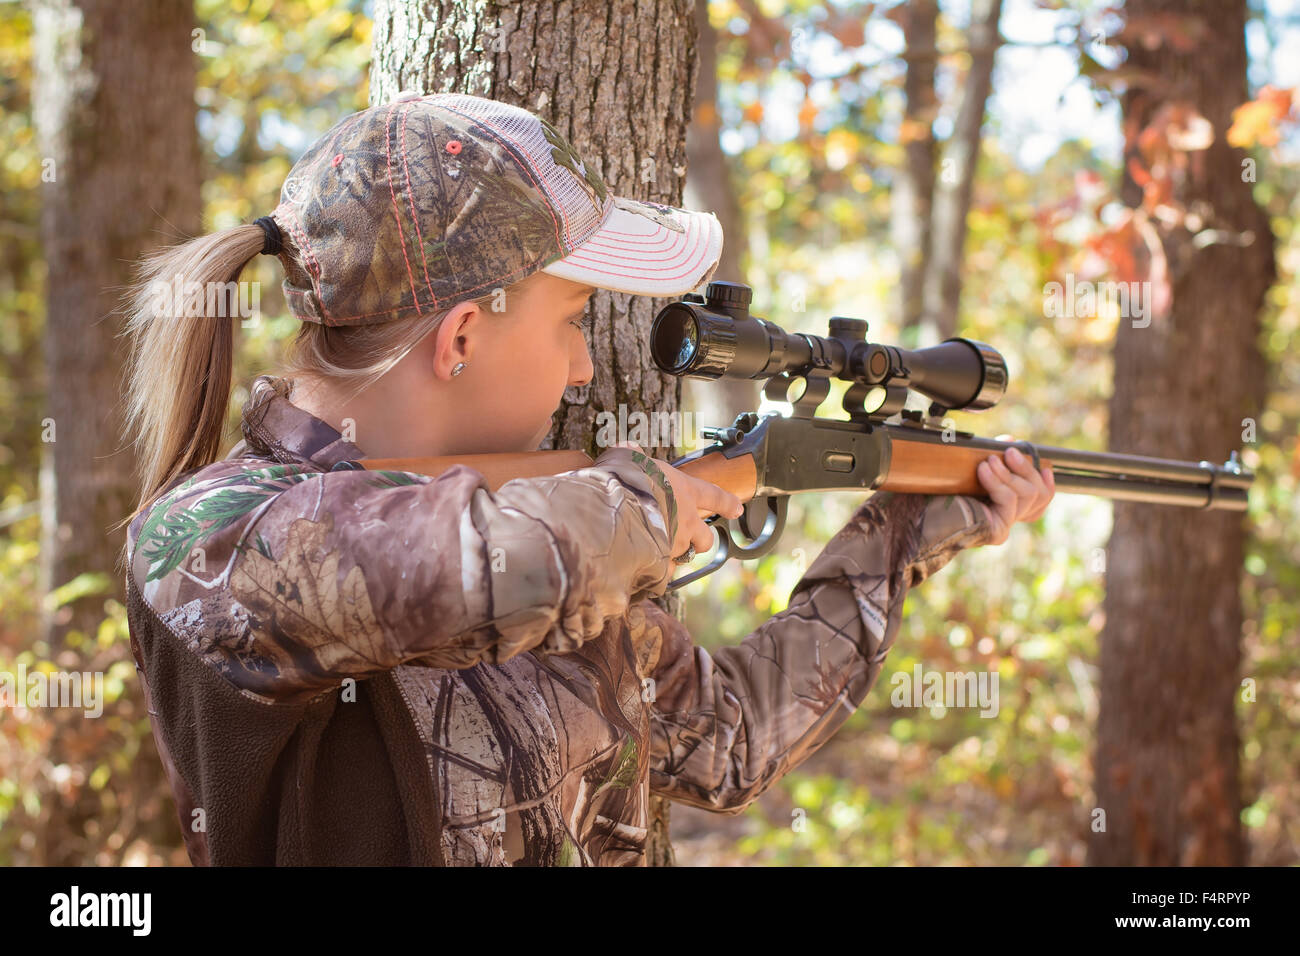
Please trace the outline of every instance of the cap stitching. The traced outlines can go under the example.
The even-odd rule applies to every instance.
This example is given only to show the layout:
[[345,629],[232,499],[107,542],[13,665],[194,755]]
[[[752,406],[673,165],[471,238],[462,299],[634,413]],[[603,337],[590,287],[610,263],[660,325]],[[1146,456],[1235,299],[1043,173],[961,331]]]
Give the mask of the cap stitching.
[[[343,324],[352,320],[362,318],[367,318],[375,315],[392,314],[397,317],[396,313],[400,313],[408,311],[416,311],[420,315],[426,314],[420,310],[422,306],[394,306],[396,307],[365,313],[358,313],[346,316],[330,316],[335,321],[331,324]],[[308,296],[312,293],[303,290],[285,289],[285,294],[293,296]],[[459,296],[465,296],[484,286],[476,286],[458,293]],[[504,278],[509,278],[516,273],[512,273]],[[498,279],[493,281],[499,282],[502,280]]]
[[[300,240],[300,247],[309,263],[316,262],[317,271],[321,268],[316,261],[304,228],[297,214],[290,212],[290,233],[296,240]],[[328,316],[320,286],[309,265],[305,270],[309,281],[316,295],[315,310],[320,313],[322,324]],[[296,290],[287,290],[291,292]]]
[[391,154],[391,114],[397,104],[390,104],[385,116],[386,156],[388,179],[395,221],[399,234],[399,242],[401,246],[415,304],[418,312],[420,304],[418,300],[418,294],[406,246],[404,234],[400,220],[400,211],[397,203],[393,181],[393,170]]
[[[644,277],[653,281],[665,281],[691,275],[696,269],[695,263],[701,262],[703,257],[697,255],[688,261],[685,270],[666,276],[656,277],[644,273]],[[696,231],[693,245],[686,251],[686,255],[695,255],[702,245],[706,256],[708,245],[707,240],[708,230],[706,225],[701,221],[702,230]],[[583,256],[581,250],[576,250],[573,254],[567,258],[577,265],[583,258],[608,266],[615,266],[615,263],[593,258],[589,256]],[[610,271],[610,275],[620,275]],[[622,278],[632,278],[623,274]],[[581,266],[585,268],[594,268],[591,266]]]
[[325,302],[321,280],[323,269],[316,257],[309,240],[305,227],[300,224],[297,231],[301,235],[309,264],[315,264],[315,271],[308,267],[307,271],[308,277],[316,296],[315,306],[324,320],[329,318],[329,312]]
[[414,202],[414,194],[410,178],[408,159],[406,150],[405,139],[408,119],[414,104],[410,104],[402,113],[402,120],[400,146],[403,167],[408,193],[408,203],[410,207],[415,228],[426,281],[431,300],[431,309],[438,310],[438,300],[433,288],[429,273],[420,225]]

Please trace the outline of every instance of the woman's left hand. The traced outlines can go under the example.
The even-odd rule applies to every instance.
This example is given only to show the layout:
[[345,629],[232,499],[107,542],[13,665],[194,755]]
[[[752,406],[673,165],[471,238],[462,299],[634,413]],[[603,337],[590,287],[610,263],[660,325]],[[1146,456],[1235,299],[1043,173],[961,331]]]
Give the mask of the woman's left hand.
[[990,516],[991,533],[990,544],[998,545],[1007,541],[1012,526],[1017,522],[1031,522],[1039,519],[1056,492],[1050,463],[1037,472],[1030,459],[1017,449],[1009,447],[1002,457],[991,455],[977,466],[977,475],[987,492],[993,506],[980,501]]

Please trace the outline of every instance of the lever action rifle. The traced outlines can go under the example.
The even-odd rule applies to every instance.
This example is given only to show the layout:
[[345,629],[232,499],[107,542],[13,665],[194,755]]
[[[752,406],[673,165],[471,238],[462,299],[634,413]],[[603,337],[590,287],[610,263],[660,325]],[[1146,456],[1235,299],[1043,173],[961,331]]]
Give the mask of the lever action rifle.
[[[866,341],[867,321],[836,316],[829,319],[829,337],[788,332],[748,311],[752,291],[743,284],[719,281],[708,284],[706,295],[689,294],[659,311],[651,330],[652,357],[660,370],[681,377],[767,379],[762,391],[770,401],[790,403],[792,414],[744,412],[728,427],[700,429],[713,444],[672,461],[673,467],[727,489],[747,504],[739,519],[708,518],[719,544],[708,564],[674,579],[671,590],[718,570],[731,557],[748,560],[770,552],[784,528],[790,494],[852,490],[986,497],[975,468],[986,457],[1016,446],[1037,468],[1051,464],[1057,491],[1131,501],[1243,512],[1254,475],[1241,467],[1235,450],[1223,466],[1115,453],[1100,453],[983,438],[947,426],[943,419],[950,410],[982,410],[994,406],[1004,395],[1009,379],[1003,356],[986,343],[959,337],[916,351]],[[364,459],[359,464],[369,470],[394,470],[434,475],[462,463],[482,473],[492,491],[513,478],[553,475],[589,466],[592,460],[582,451],[560,451],[402,459]],[[832,377],[851,383],[841,399],[848,421],[813,415],[829,394]],[[904,407],[910,389],[931,400],[927,415]]]

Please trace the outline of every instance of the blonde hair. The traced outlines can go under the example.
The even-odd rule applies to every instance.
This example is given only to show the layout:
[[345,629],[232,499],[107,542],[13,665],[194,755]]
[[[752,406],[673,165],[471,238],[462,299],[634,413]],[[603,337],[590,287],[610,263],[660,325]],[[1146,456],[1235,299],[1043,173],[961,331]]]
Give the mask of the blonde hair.
[[[136,448],[141,491],[135,511],[116,526],[125,525],[179,476],[215,461],[220,454],[232,384],[234,357],[234,323],[240,316],[232,306],[240,273],[263,248],[264,232],[255,224],[237,226],[154,252],[141,260],[128,300],[126,325],[122,334],[131,337],[124,435]],[[354,395],[380,379],[460,302],[432,314],[369,325],[329,327],[306,321],[288,348],[282,375],[306,374],[324,381],[354,384]],[[305,276],[305,262],[286,234],[280,259],[286,269]],[[464,300],[488,311],[495,292]],[[505,289],[517,293],[539,273],[535,273]]]

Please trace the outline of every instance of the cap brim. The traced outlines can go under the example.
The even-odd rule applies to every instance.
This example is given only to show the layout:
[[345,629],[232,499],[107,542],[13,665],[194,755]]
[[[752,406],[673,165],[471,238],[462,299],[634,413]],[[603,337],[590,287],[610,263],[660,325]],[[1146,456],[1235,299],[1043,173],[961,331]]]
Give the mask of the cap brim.
[[712,276],[721,257],[723,231],[716,215],[617,197],[611,199],[611,210],[597,232],[566,256],[542,268],[544,273],[614,291],[649,296],[674,296],[695,290]]

